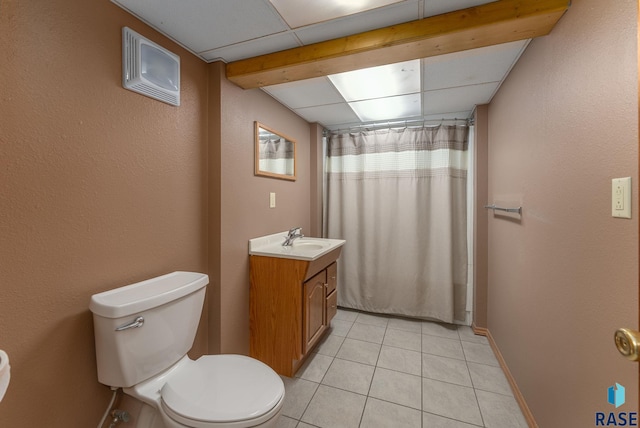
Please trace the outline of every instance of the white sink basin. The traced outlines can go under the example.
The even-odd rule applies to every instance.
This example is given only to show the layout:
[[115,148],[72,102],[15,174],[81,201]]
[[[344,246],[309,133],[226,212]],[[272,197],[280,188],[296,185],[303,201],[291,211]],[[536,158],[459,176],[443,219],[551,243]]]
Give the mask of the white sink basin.
[[320,241],[313,239],[308,239],[300,238],[293,242],[292,246],[288,247],[295,250],[310,251],[314,251],[321,250],[332,244],[325,241]]
[[293,248],[308,251],[312,251],[319,250],[324,248],[324,246],[319,244],[313,243],[302,242],[298,244],[294,244]]
[[287,258],[303,260],[314,260],[342,246],[347,241],[337,239],[311,238],[305,237],[294,240],[292,246],[284,246],[282,245],[287,235],[287,231],[275,234],[249,240],[249,254],[272,257]]

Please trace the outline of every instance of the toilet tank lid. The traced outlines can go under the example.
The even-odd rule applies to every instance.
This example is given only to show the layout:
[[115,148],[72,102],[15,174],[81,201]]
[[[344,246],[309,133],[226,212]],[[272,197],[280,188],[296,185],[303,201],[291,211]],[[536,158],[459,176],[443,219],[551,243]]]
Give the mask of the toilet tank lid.
[[207,285],[209,281],[208,275],[195,272],[176,271],[168,274],[93,295],[91,299],[89,307],[92,313],[107,318],[116,318],[132,315],[173,301],[192,293]]

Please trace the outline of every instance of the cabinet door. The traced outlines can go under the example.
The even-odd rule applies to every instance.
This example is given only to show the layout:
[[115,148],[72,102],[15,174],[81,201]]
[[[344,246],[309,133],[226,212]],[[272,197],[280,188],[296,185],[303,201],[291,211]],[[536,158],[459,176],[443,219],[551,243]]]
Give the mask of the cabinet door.
[[303,352],[307,353],[313,346],[321,336],[326,326],[326,278],[326,270],[319,273],[304,283],[304,310],[303,319],[304,323],[303,328]]

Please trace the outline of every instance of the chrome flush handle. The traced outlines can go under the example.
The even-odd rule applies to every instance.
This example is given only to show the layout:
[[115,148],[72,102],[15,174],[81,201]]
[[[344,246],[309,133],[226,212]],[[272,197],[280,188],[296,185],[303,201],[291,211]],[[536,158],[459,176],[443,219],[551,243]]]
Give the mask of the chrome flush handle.
[[142,316],[138,316],[131,322],[120,326],[115,329],[115,331],[120,331],[127,330],[133,328],[138,328],[143,326],[144,324],[144,319]]

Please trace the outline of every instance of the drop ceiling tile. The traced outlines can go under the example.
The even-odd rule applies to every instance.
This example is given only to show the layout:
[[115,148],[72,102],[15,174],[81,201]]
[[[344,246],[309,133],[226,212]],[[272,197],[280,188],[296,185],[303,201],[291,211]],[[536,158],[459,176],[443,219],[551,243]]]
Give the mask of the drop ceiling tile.
[[496,0],[424,0],[424,16],[427,17],[476,6],[492,2]]
[[165,34],[196,52],[201,52],[285,31],[289,29],[276,12],[265,0],[245,0],[239,1],[217,0],[112,0],[117,4]]
[[337,124],[353,122],[359,122],[359,119],[350,107],[345,103],[336,104],[296,109],[293,111],[309,122],[314,123],[316,122],[326,126]]
[[299,39],[305,44],[310,44],[342,37],[389,26],[414,20],[419,19],[419,9],[417,1],[406,1],[399,4],[354,15],[298,29],[295,32]]
[[330,104],[343,103],[344,99],[342,97],[331,83],[327,77],[316,78],[270,86],[262,88],[265,91],[291,109]]
[[479,105],[488,103],[491,99],[499,86],[499,82],[494,83],[489,83],[438,90],[423,92],[423,115],[439,114],[462,111],[472,109],[474,105]]
[[422,119],[426,122],[435,122],[443,120],[443,119],[448,120],[457,119],[461,120],[465,120],[471,117],[472,111],[473,106],[470,106],[470,109],[465,111],[451,112],[447,113],[433,114],[425,115]]
[[330,20],[385,6],[402,1],[400,0],[306,0],[301,8],[300,0],[269,0],[291,28],[297,28],[316,23]]
[[353,102],[349,104],[363,122],[386,120],[395,120],[418,116],[422,115],[421,104],[421,93],[410,94],[392,97],[380,98],[362,101]]
[[[353,12],[354,0],[344,0],[347,6],[327,7],[329,0],[314,0],[312,5],[319,5],[322,16],[310,12],[308,3],[297,0],[253,0],[232,1],[227,0],[110,0],[208,61],[221,60],[228,62],[255,56],[414,20],[427,16],[484,4],[490,2],[481,0],[374,0],[373,6],[363,6],[364,12]],[[411,107],[405,111],[402,106],[396,108],[391,116],[362,117],[364,121],[406,120],[413,118],[437,119],[467,117],[475,105],[488,103],[502,81],[526,46],[526,41],[482,50],[457,53],[423,60],[420,78],[423,84],[422,93],[411,93],[413,101],[404,104]],[[326,77],[292,84],[276,85],[264,90],[310,122],[317,122],[334,129],[342,124],[360,123],[360,119]],[[305,25],[304,22],[321,22],[292,30],[283,17],[274,7],[276,3],[293,14],[293,25]],[[381,101],[383,105],[390,105],[396,97],[387,97]],[[363,97],[374,97],[382,94],[371,93]],[[327,15],[340,17],[326,21]],[[370,86],[377,89],[377,83]]]
[[198,54],[208,62],[221,59],[226,62],[231,62],[264,54],[266,52],[273,52],[298,47],[300,44],[292,33],[283,33],[272,36],[261,38],[233,45],[202,52]]
[[492,82],[499,82],[503,80],[528,44],[528,40],[509,43],[427,58],[423,59],[423,90],[430,90]]

